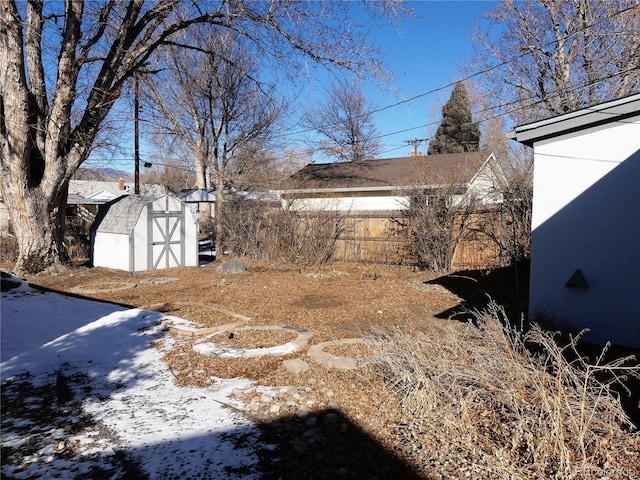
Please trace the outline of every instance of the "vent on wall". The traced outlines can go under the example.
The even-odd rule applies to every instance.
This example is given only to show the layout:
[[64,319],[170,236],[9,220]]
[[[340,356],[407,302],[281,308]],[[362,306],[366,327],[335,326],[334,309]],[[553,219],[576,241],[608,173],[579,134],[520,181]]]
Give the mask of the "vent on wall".
[[581,269],[577,268],[565,284],[565,287],[579,289],[583,290],[587,290],[589,287],[588,283]]

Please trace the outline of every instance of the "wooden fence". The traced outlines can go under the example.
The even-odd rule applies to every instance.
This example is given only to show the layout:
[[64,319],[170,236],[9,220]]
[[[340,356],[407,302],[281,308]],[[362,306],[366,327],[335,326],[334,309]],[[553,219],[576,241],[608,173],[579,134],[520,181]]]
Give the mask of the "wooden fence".
[[[411,240],[401,212],[393,212],[353,212],[341,214],[343,228],[337,240],[334,259],[340,261],[384,264],[389,265],[416,265],[416,259],[412,252]],[[501,230],[500,211],[495,209],[488,209],[471,214],[461,241],[456,248],[452,266],[453,270],[492,268],[504,265],[505,261],[501,254],[500,242]],[[307,213],[311,218],[314,214]],[[489,231],[491,235],[484,233]]]

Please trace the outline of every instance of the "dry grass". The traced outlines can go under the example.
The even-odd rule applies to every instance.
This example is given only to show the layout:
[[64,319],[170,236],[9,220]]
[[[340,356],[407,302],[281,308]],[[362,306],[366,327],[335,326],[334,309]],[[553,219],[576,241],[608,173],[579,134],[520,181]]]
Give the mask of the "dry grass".
[[639,439],[612,389],[614,384],[622,384],[628,375],[638,376],[640,366],[629,356],[605,364],[601,356],[595,364],[590,364],[576,352],[577,338],[564,348],[557,346],[552,335],[535,326],[526,335],[500,321],[504,313],[494,304],[486,314],[477,314],[475,325],[469,324],[464,335],[452,330],[444,330],[441,336],[417,332],[408,333],[399,328],[389,332],[378,331],[374,336],[378,371],[389,385],[390,398],[396,398],[404,420],[398,428],[408,454],[424,449],[422,467],[432,471],[448,464],[465,465],[459,475],[477,478],[555,478],[570,479],[610,477],[623,478],[640,474]]

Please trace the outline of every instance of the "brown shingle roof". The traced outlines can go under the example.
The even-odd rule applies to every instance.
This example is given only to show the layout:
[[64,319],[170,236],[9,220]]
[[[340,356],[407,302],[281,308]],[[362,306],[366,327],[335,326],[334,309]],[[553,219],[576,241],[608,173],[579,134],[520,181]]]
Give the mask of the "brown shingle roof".
[[308,165],[290,177],[289,189],[326,189],[406,186],[413,185],[439,185],[453,183],[468,183],[474,176],[490,155],[488,152],[467,152],[469,153],[430,155],[426,156],[394,158],[375,160],[365,160],[353,162],[321,164],[312,164]]

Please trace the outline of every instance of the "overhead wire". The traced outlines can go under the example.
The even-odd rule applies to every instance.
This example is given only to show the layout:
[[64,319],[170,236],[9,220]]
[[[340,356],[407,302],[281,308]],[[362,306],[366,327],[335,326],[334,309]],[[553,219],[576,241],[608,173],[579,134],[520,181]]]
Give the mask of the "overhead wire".
[[[532,53],[528,49],[527,51],[479,71],[474,72],[460,79],[435,88],[403,100],[378,108],[368,111],[356,116],[356,118],[360,118],[372,115],[402,105],[447,89],[458,83],[467,81],[478,76],[483,75],[504,66],[514,62]],[[636,8],[640,8],[640,4],[635,4],[624,8],[607,16],[602,17],[598,20],[575,30],[559,39],[553,40],[544,44],[539,48],[545,48],[558,43],[563,42],[583,31],[592,28],[621,14]],[[396,132],[389,133],[381,135],[375,138],[381,138],[432,125],[432,122],[421,126],[413,127]],[[314,127],[302,130],[281,134],[282,137],[298,135],[315,131]],[[338,125],[338,122],[323,125],[324,128],[328,127]],[[640,68],[637,64],[632,70]],[[601,81],[612,76],[607,76],[600,80]],[[500,105],[492,108],[495,109],[500,108]],[[529,100],[536,97],[531,97],[524,100]],[[581,88],[585,88],[590,85],[586,85]]]
[[[529,50],[516,55],[494,65],[472,73],[460,79],[385,106],[371,110],[355,117],[360,118],[371,115],[412,102],[419,99],[447,89],[460,82],[464,82],[474,78],[488,73],[531,54]],[[502,110],[512,105],[521,105],[523,101],[532,101],[538,97],[534,95],[529,97],[492,106],[471,113],[475,115],[489,111],[498,111],[502,112],[473,123],[483,123],[497,117],[543,103],[542,99],[511,110]],[[569,39],[582,31],[592,28],[621,14],[636,8],[640,8],[640,4],[633,4],[578,29],[564,36],[559,40],[552,40],[540,46],[541,49]],[[624,70],[608,75],[589,83],[571,88],[568,92],[574,92],[634,70],[640,69],[640,66],[636,65]],[[439,120],[392,132],[384,133],[371,138],[374,140],[440,124]],[[280,133],[277,137],[282,138],[296,136],[315,131],[314,127],[290,132]],[[406,147],[402,145],[382,153],[387,153]],[[339,122],[323,125],[327,127],[338,125]],[[560,93],[553,94],[548,99],[559,97]],[[131,159],[111,159],[111,161],[127,161]],[[180,168],[168,164],[163,166],[170,168]],[[153,165],[160,165],[157,161]],[[430,140],[434,137],[430,137],[425,140]]]

